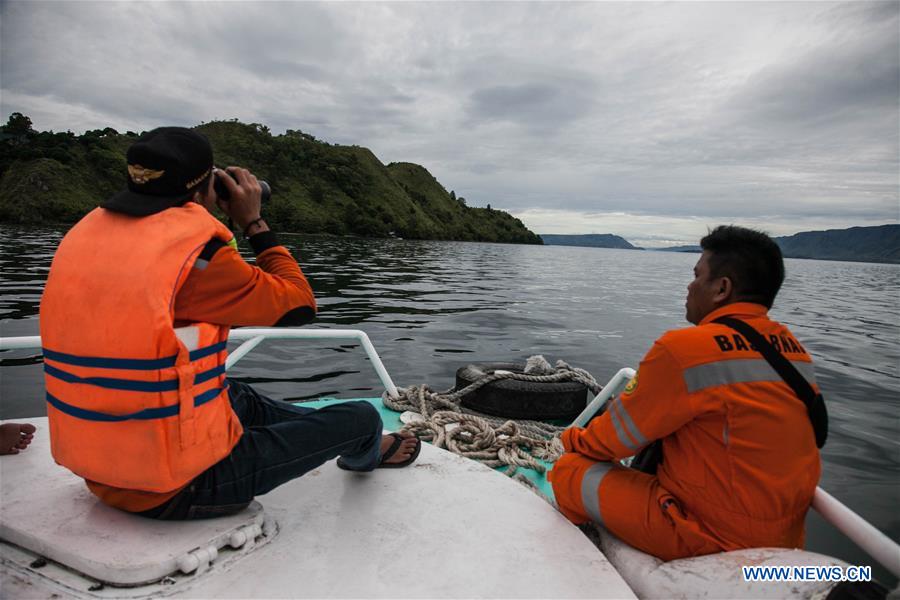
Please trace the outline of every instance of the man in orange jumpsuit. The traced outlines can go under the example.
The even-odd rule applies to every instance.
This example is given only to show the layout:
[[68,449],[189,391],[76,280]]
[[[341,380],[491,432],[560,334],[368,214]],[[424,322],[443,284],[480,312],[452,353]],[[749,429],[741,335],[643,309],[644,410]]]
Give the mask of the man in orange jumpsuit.
[[[804,519],[820,475],[819,453],[806,405],[742,334],[714,320],[727,316],[747,322],[766,338],[815,387],[811,357],[787,328],[766,316],[785,276],[780,248],[764,233],[734,226],[719,226],[700,241],[703,252],[694,269],[694,279],[688,286],[685,318],[696,326],[667,332],[655,342],[624,392],[585,428],[568,428],[561,437],[566,451],[550,474],[560,511],[575,524],[595,521],[635,548],[666,560],[750,547],[803,547]],[[657,439],[662,441],[663,459],[655,475],[620,466],[618,459],[634,455]]]

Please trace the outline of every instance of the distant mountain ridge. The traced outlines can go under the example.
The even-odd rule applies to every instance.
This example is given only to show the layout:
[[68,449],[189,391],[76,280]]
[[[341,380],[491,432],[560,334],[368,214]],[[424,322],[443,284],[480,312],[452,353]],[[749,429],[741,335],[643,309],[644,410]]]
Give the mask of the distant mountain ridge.
[[545,245],[556,245],[609,248],[628,249],[639,249],[620,236],[612,234],[587,234],[575,235],[553,234],[539,234],[543,240]]
[[675,252],[694,253],[699,253],[703,251],[699,245],[686,245],[684,246],[678,246],[658,248],[654,248],[654,250],[659,251]]
[[900,263],[900,225],[891,224],[882,226],[856,227],[839,230],[813,231],[802,232],[789,236],[775,238],[785,257],[796,258],[812,258],[816,259],[892,263]]
[[[885,224],[887,225],[800,232],[793,235],[772,238],[778,243],[785,258],[807,258],[811,259],[885,263],[900,263],[900,224]],[[657,250],[681,252],[701,252],[700,246],[676,246]]]

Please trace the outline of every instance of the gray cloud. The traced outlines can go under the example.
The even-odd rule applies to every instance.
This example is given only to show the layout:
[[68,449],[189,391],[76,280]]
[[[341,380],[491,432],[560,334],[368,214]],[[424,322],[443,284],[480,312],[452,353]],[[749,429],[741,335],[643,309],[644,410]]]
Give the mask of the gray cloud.
[[539,232],[572,231],[580,225],[627,227],[630,221],[648,228],[643,239],[669,238],[691,226],[704,227],[707,218],[773,222],[797,229],[899,221],[900,7],[896,2],[800,3],[559,3],[19,2],[0,3],[0,88],[3,116],[17,110],[30,115],[38,128],[77,131],[99,127],[139,130],[165,124],[191,125],[220,117],[265,123],[275,132],[300,128],[330,142],[366,145],[383,161],[417,161],[473,205],[492,204],[518,213]]
[[[753,124],[771,127],[789,127],[793,129],[816,127],[877,129],[884,124],[876,115],[881,110],[885,120],[895,117],[900,91],[900,72],[897,58],[900,54],[897,10],[892,16],[867,27],[867,34],[850,37],[844,33],[830,44],[817,46],[797,56],[763,68],[748,81],[741,96],[733,99],[735,107]],[[868,111],[876,111],[875,119],[867,118]]]
[[589,114],[593,101],[589,91],[592,86],[589,80],[566,82],[535,82],[511,85],[497,85],[474,90],[469,97],[470,103],[466,111],[469,124],[474,127],[486,122],[506,121],[537,132],[558,132],[570,123]]

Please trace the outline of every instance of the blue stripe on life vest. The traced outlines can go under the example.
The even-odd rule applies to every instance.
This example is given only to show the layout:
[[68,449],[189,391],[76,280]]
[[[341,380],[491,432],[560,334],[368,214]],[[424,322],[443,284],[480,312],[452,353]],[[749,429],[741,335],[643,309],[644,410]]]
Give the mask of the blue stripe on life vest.
[[[130,420],[148,420],[171,417],[179,414],[179,404],[175,404],[156,408],[146,409],[130,414],[116,415],[80,408],[57,399],[48,392],[46,396],[47,402],[60,411],[71,416],[85,420],[105,422],[118,422]],[[217,397],[225,388],[215,388],[194,397],[194,406],[199,407]]]
[[225,350],[228,341],[223,341],[203,348],[200,348],[190,352],[190,361],[195,361],[205,357],[219,352]]
[[213,368],[195,375],[194,384],[198,385],[221,375],[225,373],[225,365],[221,364]]
[[91,357],[80,356],[54,351],[44,347],[42,351],[45,358],[58,362],[77,366],[129,370],[157,370],[175,366],[176,355],[155,359],[134,359]]
[[[54,351],[44,347],[42,351],[45,358],[65,364],[86,367],[131,370],[156,370],[174,367],[176,363],[176,355],[154,359],[141,359],[94,357],[81,356]],[[228,343],[224,341],[205,347],[190,351],[189,358],[192,362],[224,350]]]
[[[67,383],[92,385],[106,389],[125,391],[148,392],[160,392],[175,391],[180,387],[177,379],[171,379],[159,381],[143,381],[124,379],[100,377],[80,377],[76,375],[55,367],[44,362],[44,369],[46,374],[59,379]],[[225,365],[218,366],[195,375],[193,384],[198,385],[225,373]]]
[[161,381],[141,381],[101,377],[80,377],[57,368],[45,362],[44,369],[46,374],[59,379],[68,383],[93,385],[102,388],[126,391],[149,392],[156,392],[173,391],[178,389],[179,383],[177,379],[173,379]]

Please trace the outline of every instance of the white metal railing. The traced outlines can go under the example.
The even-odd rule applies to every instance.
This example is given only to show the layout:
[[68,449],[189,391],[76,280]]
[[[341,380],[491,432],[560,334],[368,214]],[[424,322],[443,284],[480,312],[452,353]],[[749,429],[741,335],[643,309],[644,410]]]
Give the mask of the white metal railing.
[[590,421],[591,417],[599,411],[613,396],[618,395],[627,384],[636,374],[635,370],[631,368],[626,367],[619,370],[576,418],[573,422],[571,426],[584,427]]
[[0,337],[0,350],[25,349],[41,348],[41,343],[40,336],[24,336],[22,337],[8,337],[6,338]]
[[817,487],[813,496],[812,506],[825,520],[845,535],[896,576],[900,577],[900,546],[886,535],[820,487]]
[[229,354],[226,364],[226,370],[230,368],[265,339],[341,340],[353,340],[359,342],[366,353],[387,393],[392,397],[398,397],[397,389],[373,345],[365,332],[359,330],[317,329],[313,328],[303,329],[277,328],[241,328],[230,331],[229,340],[248,340]]
[[[896,576],[900,577],[900,546],[864,519],[821,488],[817,486],[811,506],[820,513],[825,520],[845,535]],[[231,330],[229,340],[246,340],[243,344],[229,354],[226,364],[226,371],[266,339],[343,340],[355,340],[362,346],[387,392],[393,396],[397,396],[397,389],[367,335],[360,330],[299,329],[279,328],[243,328]],[[635,371],[627,367],[619,370],[573,422],[573,426],[584,426],[593,414],[621,390],[634,375]],[[41,348],[40,336],[23,336],[25,337],[0,338],[0,350],[26,349]]]
[[[360,330],[268,328],[241,328],[232,330],[229,335],[229,340],[246,340],[241,346],[230,352],[226,362],[226,370],[230,368],[246,355],[265,339],[341,340],[357,341],[364,349],[386,391],[393,397],[398,397],[397,389],[366,333]],[[41,348],[40,336],[25,336],[19,337],[0,338],[0,350],[26,349]]]

